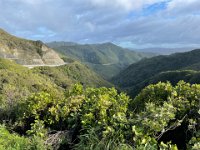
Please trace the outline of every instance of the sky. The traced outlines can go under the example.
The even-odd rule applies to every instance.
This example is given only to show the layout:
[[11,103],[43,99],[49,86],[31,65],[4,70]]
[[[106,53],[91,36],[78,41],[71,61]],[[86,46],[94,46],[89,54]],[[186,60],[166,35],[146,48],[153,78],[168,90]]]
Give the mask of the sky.
[[35,40],[40,40],[45,42],[56,41],[68,41],[82,43],[95,43],[112,42],[125,47],[139,48],[156,47],[200,47],[200,0],[0,0],[0,27],[10,33],[25,38]]

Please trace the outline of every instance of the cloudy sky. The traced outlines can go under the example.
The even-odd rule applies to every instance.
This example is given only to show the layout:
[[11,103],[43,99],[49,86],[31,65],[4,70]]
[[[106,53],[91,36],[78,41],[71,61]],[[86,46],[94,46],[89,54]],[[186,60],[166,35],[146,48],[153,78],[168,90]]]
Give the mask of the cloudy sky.
[[84,43],[92,43],[113,42],[125,46],[129,46],[134,48],[151,47],[179,47],[200,46],[200,0],[0,0],[0,27],[15,35],[26,38],[36,40],[41,40],[45,42],[54,41],[70,41]]

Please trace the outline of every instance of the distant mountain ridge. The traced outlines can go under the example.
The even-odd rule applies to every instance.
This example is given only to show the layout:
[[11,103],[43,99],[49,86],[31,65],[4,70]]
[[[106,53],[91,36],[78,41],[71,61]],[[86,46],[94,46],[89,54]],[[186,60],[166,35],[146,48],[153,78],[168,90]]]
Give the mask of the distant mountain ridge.
[[112,43],[92,44],[80,44],[68,42],[54,42],[50,43],[47,43],[47,45],[59,52],[70,57],[82,62],[86,64],[99,74],[108,79],[120,72],[123,69],[127,67],[127,66],[144,58],[148,58],[154,56],[153,54],[149,54],[132,51],[118,46]]
[[171,48],[167,48],[157,47],[153,47],[155,48],[151,48],[135,49],[130,49],[132,50],[136,50],[134,51],[149,53],[147,52],[154,53],[162,55],[169,55],[175,53],[181,53],[191,51],[193,49],[199,49],[196,47],[187,47]]
[[64,64],[64,62],[60,57],[57,52],[50,48],[40,41],[36,41],[28,40],[16,37],[16,36],[11,35],[2,29],[0,29],[0,57],[12,60],[22,65],[55,65]]
[[50,47],[54,47],[67,46],[71,46],[78,45],[78,44],[74,42],[70,42],[60,41],[59,42],[55,41],[53,42],[52,42],[46,44]]

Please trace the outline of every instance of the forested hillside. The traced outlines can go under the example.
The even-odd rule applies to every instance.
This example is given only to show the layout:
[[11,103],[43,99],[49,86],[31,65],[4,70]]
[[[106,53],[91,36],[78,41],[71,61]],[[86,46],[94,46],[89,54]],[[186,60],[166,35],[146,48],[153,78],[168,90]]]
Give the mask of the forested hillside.
[[77,62],[72,63],[64,66],[56,67],[37,67],[32,70],[17,64],[9,60],[0,59],[0,83],[1,87],[0,89],[1,97],[7,99],[9,101],[16,100],[27,97],[30,93],[42,91],[47,91],[54,94],[59,95],[63,94],[64,90],[69,89],[72,85],[76,83],[80,83],[86,86],[98,87],[101,86],[111,86],[111,84],[106,81],[85,66]]
[[47,45],[59,52],[70,57],[82,62],[86,64],[95,71],[107,79],[112,77],[118,73],[123,69],[129,65],[142,59],[154,56],[154,54],[146,53],[141,53],[125,49],[111,43],[95,44],[86,44],[84,45],[67,42],[54,42],[52,43],[48,43]]
[[200,71],[188,70],[176,70],[174,71],[170,71],[162,72],[150,78],[146,79],[143,81],[135,85],[130,88],[125,89],[129,94],[130,96],[135,97],[142,89],[150,84],[155,84],[161,81],[162,82],[166,82],[168,81],[174,85],[180,81],[181,80],[182,80],[189,83],[193,84],[195,83],[200,84]]
[[41,74],[44,78],[47,78],[51,80],[57,85],[64,88],[68,88],[74,84],[75,83],[80,83],[85,87],[89,86],[92,87],[99,87],[104,86],[109,87],[113,86],[112,84],[105,80],[96,73],[87,67],[87,66],[75,61],[73,62],[62,66],[54,67],[36,67],[31,70],[34,71],[32,72]]
[[[124,89],[131,91],[131,89],[135,89],[140,90],[145,87],[143,86],[148,84],[150,80],[154,80],[153,78],[155,77],[157,81],[165,79],[164,81],[168,80],[174,82],[172,81],[176,80],[176,84],[179,80],[184,80],[184,79],[189,82],[186,78],[185,73],[183,72],[176,72],[176,70],[197,70],[198,71],[200,60],[200,51],[199,49],[188,52],[182,53],[178,53],[167,56],[158,56],[151,58],[142,60],[129,66],[128,68],[124,70],[112,79],[113,83],[118,86]],[[166,71],[175,71],[176,75],[172,74],[174,73],[169,72],[165,73]],[[191,71],[190,73],[192,74],[195,73]],[[171,78],[170,75],[175,75]],[[132,92],[134,93],[133,96],[136,92]],[[191,83],[195,83],[194,81]],[[166,74],[160,74],[162,73]],[[140,88],[137,87],[142,87]]]

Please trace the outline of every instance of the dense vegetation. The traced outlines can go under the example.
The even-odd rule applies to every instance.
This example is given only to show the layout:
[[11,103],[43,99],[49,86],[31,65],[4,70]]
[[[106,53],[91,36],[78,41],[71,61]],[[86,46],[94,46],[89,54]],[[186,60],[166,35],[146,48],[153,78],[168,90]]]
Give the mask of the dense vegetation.
[[[119,93],[113,88],[88,88],[84,89],[82,85],[77,84],[65,93],[64,97],[60,98],[48,92],[42,92],[32,94],[26,98],[16,101],[17,109],[13,108],[8,111],[16,111],[13,115],[8,117],[6,122],[1,117],[1,123],[5,125],[0,126],[0,146],[6,149],[13,148],[16,149],[67,149],[97,149],[101,150],[108,149],[112,150],[151,149],[175,150],[179,149],[191,149],[198,150],[200,147],[200,124],[199,120],[200,112],[199,100],[200,96],[200,85],[195,84],[193,85],[181,81],[175,87],[168,83],[159,83],[155,85],[150,85],[141,91],[141,92],[133,101],[125,93]],[[1,113],[6,107],[1,107]],[[6,100],[2,99],[7,107]],[[7,148],[7,145],[11,146]]]
[[[185,75],[188,74],[184,70],[199,70],[198,64],[200,63],[200,50],[193,50],[193,51],[182,53],[173,54],[168,56],[157,56],[152,58],[146,59],[144,59],[139,62],[135,63],[131,65],[126,69],[122,71],[119,75],[115,76],[112,80],[113,83],[123,89],[129,90],[132,91],[136,91],[130,89],[134,89],[141,89],[148,85],[149,82],[155,78],[157,78],[154,80],[161,81],[166,81],[166,80],[174,82],[175,79],[176,83],[180,80],[185,80],[189,82],[190,82]],[[135,92],[134,92],[129,93],[135,96]],[[197,74],[191,71],[190,74],[194,74],[196,75]],[[181,72],[175,72],[178,70],[182,70]],[[174,73],[167,71],[175,71]],[[196,83],[194,79],[192,83]],[[192,79],[191,75],[190,76]],[[138,93],[137,91],[136,94]]]
[[123,69],[129,65],[142,59],[142,58],[155,56],[153,54],[147,53],[141,53],[124,49],[111,43],[95,44],[87,44],[83,45],[67,42],[51,42],[53,43],[48,43],[48,45],[64,55],[68,56],[82,62],[86,64],[90,67],[95,71],[107,79],[112,77],[118,73]]
[[[45,91],[54,95],[58,97],[62,97],[66,89],[69,89],[72,85],[76,83],[80,83],[86,86],[96,87],[101,86],[111,86],[111,85],[86,67],[76,62],[69,64],[65,66],[57,67],[49,68],[51,67],[42,67],[36,68],[32,70],[28,69],[8,60],[0,59],[0,100],[2,99],[5,101],[1,101],[1,106],[6,108],[2,112],[1,117],[6,119],[8,117],[12,115],[15,111],[11,112],[10,109],[17,108],[16,102],[23,98],[27,98],[31,93],[36,93],[41,91]],[[8,105],[4,104],[7,103]]]
[[34,73],[38,73],[42,75],[45,78],[51,79],[51,81],[52,81],[57,85],[64,88],[67,88],[78,82],[85,86],[98,87],[102,86],[111,87],[112,85],[97,74],[91,70],[86,66],[80,63],[75,61],[75,62],[70,63],[63,66],[55,67],[37,67],[32,69],[32,70]]

